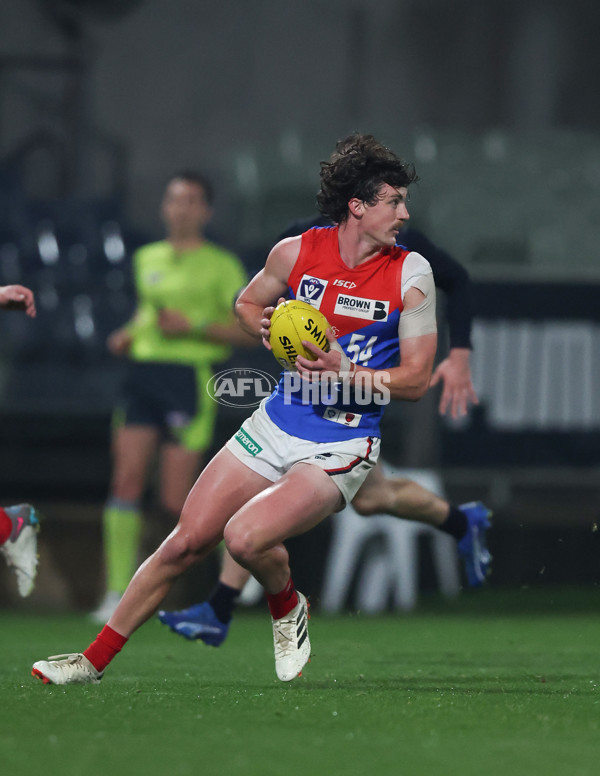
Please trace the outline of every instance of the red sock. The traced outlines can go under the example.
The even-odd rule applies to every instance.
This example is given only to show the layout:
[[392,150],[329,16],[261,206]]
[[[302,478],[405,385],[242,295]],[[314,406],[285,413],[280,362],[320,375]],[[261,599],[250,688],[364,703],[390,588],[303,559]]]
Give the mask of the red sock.
[[298,598],[294,584],[290,576],[289,581],[281,592],[273,595],[267,594],[267,599],[271,615],[275,619],[280,619],[290,612],[298,603]]
[[7,541],[11,534],[13,525],[11,520],[3,508],[0,508],[0,545],[4,544]]
[[83,653],[86,658],[90,661],[97,671],[102,672],[126,643],[128,639],[115,631],[106,624],[98,635],[95,640]]

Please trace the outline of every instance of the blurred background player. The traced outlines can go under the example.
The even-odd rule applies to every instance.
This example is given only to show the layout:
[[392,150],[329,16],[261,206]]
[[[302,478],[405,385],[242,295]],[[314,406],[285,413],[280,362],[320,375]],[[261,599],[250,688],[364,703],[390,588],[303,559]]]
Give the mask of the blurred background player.
[[212,375],[212,365],[230,356],[230,345],[250,343],[250,339],[238,326],[232,308],[235,293],[248,282],[245,270],[235,255],[205,238],[204,230],[212,215],[213,189],[211,182],[200,173],[187,171],[173,176],[167,184],[160,211],[166,230],[166,239],[141,247],[134,256],[134,275],[138,304],[133,320],[110,335],[107,344],[112,354],[130,359],[115,415],[112,449],[113,463],[110,493],[103,514],[103,533],[106,574],[106,592],[97,610],[91,614],[94,620],[104,623],[111,615],[136,568],[142,525],[142,503],[149,466],[160,447],[159,506],[166,534],[176,522],[186,497],[201,469],[203,452],[211,445],[217,405],[207,397],[204,387]]
[[[451,535],[456,539],[459,555],[463,562],[469,585],[476,588],[483,584],[489,571],[491,558],[485,541],[491,513],[480,501],[457,506],[438,496],[410,479],[398,477],[386,477],[379,462],[370,473],[352,501],[353,508],[362,516],[385,514],[426,523]],[[457,418],[465,415],[470,404],[478,404],[478,398],[473,385],[470,366],[472,315],[471,310],[471,283],[468,273],[458,262],[415,229],[406,225],[396,240],[399,244],[426,257],[431,266],[436,286],[444,292],[449,339],[449,353],[434,371],[430,386],[442,385],[439,412]],[[250,575],[224,551],[219,580],[206,601],[178,611],[159,611],[159,619],[176,633],[190,640],[200,639],[210,646],[218,646],[225,640],[237,601]],[[279,239],[296,236],[311,228],[329,226],[332,222],[322,215],[292,223]]]
[[[20,596],[26,597],[33,591],[38,564],[37,543],[37,533],[39,529],[39,521],[35,509],[29,504],[18,505],[0,508],[0,552],[4,557],[8,565],[15,573]],[[30,317],[35,317],[36,313],[34,294],[30,289],[20,285],[0,286],[0,307],[9,310],[23,310]]]

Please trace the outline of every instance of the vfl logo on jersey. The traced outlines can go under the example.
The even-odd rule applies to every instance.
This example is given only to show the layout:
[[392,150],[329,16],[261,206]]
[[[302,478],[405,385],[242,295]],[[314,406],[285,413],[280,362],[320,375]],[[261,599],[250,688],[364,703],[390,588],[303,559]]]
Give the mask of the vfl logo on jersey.
[[296,298],[309,304],[319,310],[328,281],[320,279],[310,275],[304,274],[300,282]]
[[387,320],[389,312],[389,301],[382,301],[351,296],[339,293],[337,298],[334,313],[347,316],[376,321],[382,321]]

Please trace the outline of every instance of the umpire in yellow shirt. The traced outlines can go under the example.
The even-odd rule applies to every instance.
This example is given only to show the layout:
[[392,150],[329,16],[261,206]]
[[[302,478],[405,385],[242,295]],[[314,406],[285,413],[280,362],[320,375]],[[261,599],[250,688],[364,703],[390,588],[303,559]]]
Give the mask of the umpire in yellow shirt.
[[113,354],[131,359],[115,415],[112,446],[113,462],[110,493],[103,514],[103,536],[106,571],[106,593],[92,617],[101,624],[110,617],[138,564],[138,552],[142,523],[141,505],[147,474],[155,453],[160,449],[160,505],[176,522],[184,502],[202,466],[202,454],[211,444],[217,407],[206,395],[205,386],[212,374],[212,365],[227,358],[233,345],[253,344],[234,319],[232,308],[235,295],[247,282],[246,272],[236,255],[205,239],[204,230],[212,214],[213,189],[209,180],[196,172],[183,172],[169,179],[160,210],[167,234],[166,239],[140,248],[134,256],[134,276],[139,305],[131,322],[110,335],[107,345]]

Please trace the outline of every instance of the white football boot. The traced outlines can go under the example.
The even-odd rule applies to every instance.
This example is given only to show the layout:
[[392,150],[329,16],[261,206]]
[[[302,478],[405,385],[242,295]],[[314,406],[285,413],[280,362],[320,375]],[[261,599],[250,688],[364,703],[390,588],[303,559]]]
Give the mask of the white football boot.
[[13,526],[10,536],[5,543],[0,546],[0,552],[5,558],[9,567],[14,570],[20,595],[26,598],[32,591],[34,586],[38,563],[37,542],[37,533],[39,529],[39,521],[35,510],[30,504],[20,504],[15,506],[4,507],[4,510],[12,522]]
[[276,674],[281,681],[289,681],[300,675],[303,667],[309,661],[311,649],[308,634],[307,621],[309,617],[308,610],[308,603],[305,596],[297,591],[298,603],[287,615],[279,619],[272,619]]
[[64,685],[71,684],[98,684],[102,678],[103,673],[96,670],[89,660],[81,652],[61,655],[52,656],[45,660],[41,660],[34,663],[32,669],[32,675],[40,679],[46,684]]

